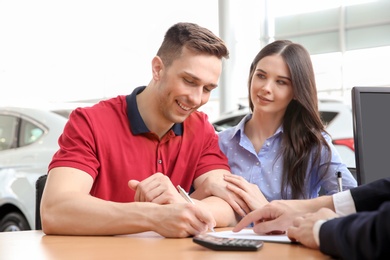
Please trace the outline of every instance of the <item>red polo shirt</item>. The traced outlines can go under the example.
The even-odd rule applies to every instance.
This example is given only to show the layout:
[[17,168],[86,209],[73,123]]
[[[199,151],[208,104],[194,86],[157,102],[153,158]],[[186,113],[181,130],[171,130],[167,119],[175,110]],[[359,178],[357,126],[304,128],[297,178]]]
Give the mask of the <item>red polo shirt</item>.
[[169,132],[160,140],[157,135],[149,131],[145,125],[139,113],[136,102],[136,95],[145,88],[141,87],[134,90],[130,96],[119,96],[99,103],[91,107],[76,109],[71,115],[59,140],[60,149],[56,152],[49,166],[49,170],[56,167],[73,167],[86,172],[92,176],[94,180],[90,195],[107,200],[121,202],[127,202],[134,201],[134,192],[126,185],[130,179],[143,180],[157,172],[161,172],[168,176],[175,186],[180,184],[188,192],[195,178],[209,171],[217,169],[224,169],[229,170],[227,159],[220,149],[218,143],[218,138],[212,126],[208,121],[207,115],[201,112],[193,112],[182,124],[175,124]]

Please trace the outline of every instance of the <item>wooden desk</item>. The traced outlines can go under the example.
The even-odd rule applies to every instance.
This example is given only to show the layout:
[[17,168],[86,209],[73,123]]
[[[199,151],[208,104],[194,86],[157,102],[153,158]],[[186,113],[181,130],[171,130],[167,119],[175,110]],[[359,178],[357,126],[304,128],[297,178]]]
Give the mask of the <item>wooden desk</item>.
[[212,259],[231,260],[244,259],[317,259],[332,259],[316,250],[308,249],[301,245],[293,244],[286,244],[265,242],[263,248],[255,252],[238,252],[214,251],[193,243],[191,238],[177,239],[164,238],[153,232],[147,232],[123,236],[48,236],[39,231],[32,231],[6,232],[0,233],[0,260],[17,260],[26,259],[43,260],[50,259],[57,260],[68,259],[75,260],[79,259],[86,260],[151,259],[175,259],[186,260],[191,259],[195,260]]

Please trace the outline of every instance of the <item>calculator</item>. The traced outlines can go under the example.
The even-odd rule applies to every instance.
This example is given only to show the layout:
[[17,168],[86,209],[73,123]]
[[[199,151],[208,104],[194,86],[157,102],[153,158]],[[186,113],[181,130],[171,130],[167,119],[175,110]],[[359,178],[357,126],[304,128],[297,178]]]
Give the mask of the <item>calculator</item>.
[[250,239],[234,238],[229,238],[215,237],[211,235],[204,234],[193,237],[193,242],[203,246],[210,249],[220,251],[255,251],[259,249],[263,246],[263,241],[261,240]]

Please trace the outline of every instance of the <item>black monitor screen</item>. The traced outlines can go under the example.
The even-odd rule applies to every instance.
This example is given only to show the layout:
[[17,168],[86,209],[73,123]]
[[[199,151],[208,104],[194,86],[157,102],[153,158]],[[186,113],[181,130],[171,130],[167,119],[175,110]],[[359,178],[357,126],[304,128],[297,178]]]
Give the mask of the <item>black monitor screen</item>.
[[390,87],[354,87],[352,90],[352,102],[355,151],[357,180],[359,185],[371,182],[378,179],[390,176]]

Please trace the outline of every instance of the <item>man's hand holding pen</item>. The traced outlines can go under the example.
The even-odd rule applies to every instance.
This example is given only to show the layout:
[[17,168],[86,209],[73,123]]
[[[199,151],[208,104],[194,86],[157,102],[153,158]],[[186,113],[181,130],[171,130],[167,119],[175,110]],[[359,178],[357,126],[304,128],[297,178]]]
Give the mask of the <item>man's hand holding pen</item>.
[[[157,223],[154,225],[160,226],[156,232],[166,237],[186,237],[196,235],[207,232],[210,228],[212,231],[216,223],[214,218],[210,211],[198,200],[196,204],[182,188],[178,189],[174,186],[167,176],[161,173],[157,173],[142,181],[132,180],[128,182],[128,187],[135,191],[134,201],[139,202],[152,202],[160,205],[154,218],[159,217],[162,224],[167,225],[163,227]],[[168,217],[170,218],[170,220],[164,219]],[[170,229],[172,233],[168,233]]]
[[[179,193],[187,202],[192,204],[195,205],[194,201],[191,198],[186,191],[182,188],[181,187],[179,184],[177,187]],[[215,232],[214,229],[215,224],[212,224],[212,225],[208,227],[212,230],[211,231]]]
[[156,232],[165,237],[184,237],[194,236],[208,232],[208,230],[216,225],[213,215],[206,208],[199,205],[194,205],[190,203],[178,203],[162,205],[158,205],[154,203],[150,203],[151,209],[147,219],[144,220],[146,226],[151,230]]

